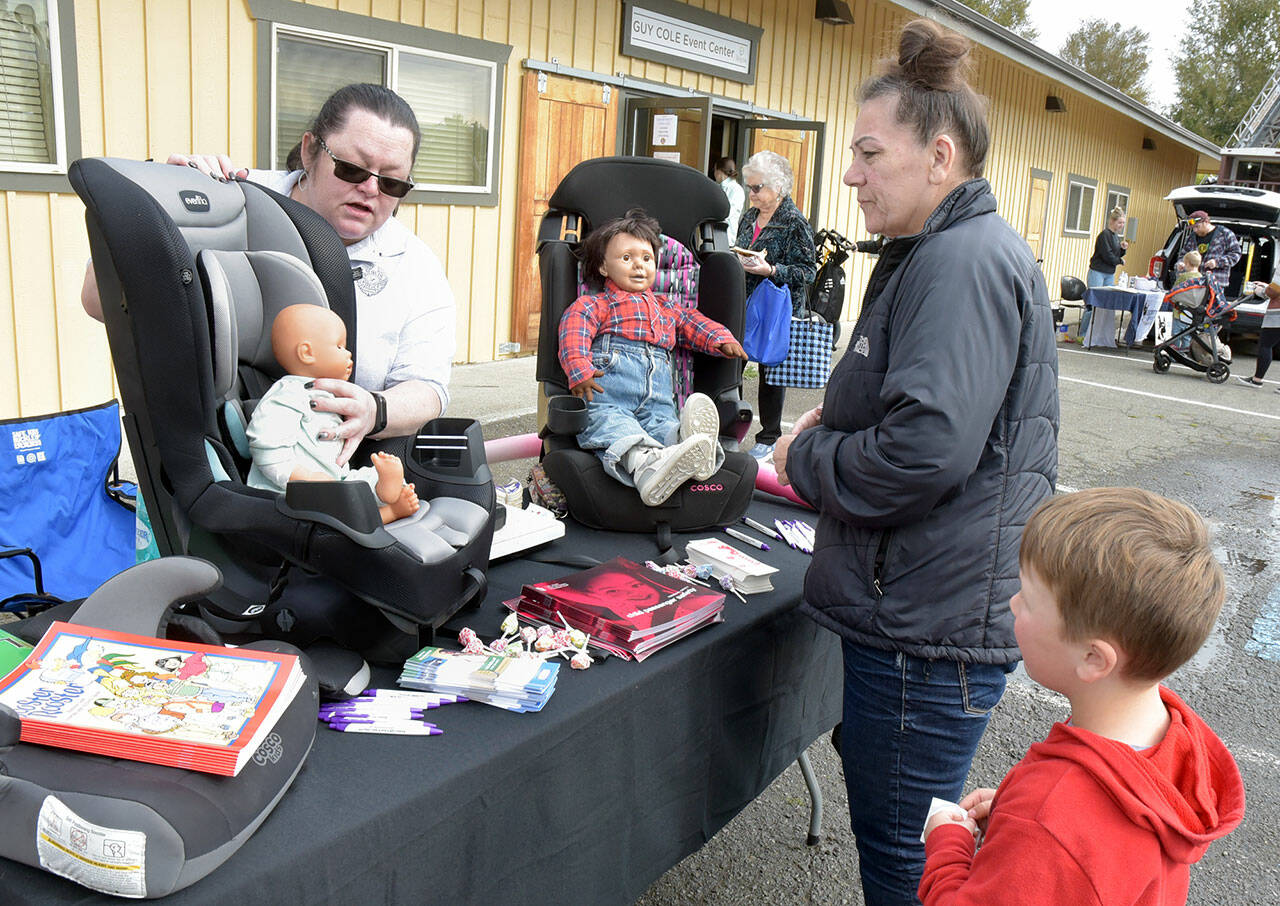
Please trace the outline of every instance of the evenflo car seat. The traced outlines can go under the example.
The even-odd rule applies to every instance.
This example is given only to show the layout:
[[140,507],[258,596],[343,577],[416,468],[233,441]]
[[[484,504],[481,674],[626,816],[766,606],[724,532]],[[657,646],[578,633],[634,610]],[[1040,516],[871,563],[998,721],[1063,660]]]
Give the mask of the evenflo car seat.
[[[4,804],[4,820],[0,824],[0,856],[68,877],[95,890],[124,896],[154,898],[179,890],[204,877],[234,854],[275,807],[299,771],[314,742],[318,699],[316,680],[311,674],[255,754],[235,777],[230,777],[19,742],[20,721],[12,710],[0,706],[0,799]],[[166,557],[129,568],[104,583],[86,599],[69,621],[81,625],[162,638],[174,603],[214,592],[220,580],[218,570],[207,562],[187,557]],[[0,865],[5,902],[27,902],[36,880],[24,878],[22,867]],[[282,641],[262,640],[249,646],[297,653]]]
[[729,250],[724,223],[729,204],[718,184],[683,164],[643,157],[611,157],[585,161],[572,168],[553,193],[541,225],[538,248],[542,295],[537,374],[548,400],[542,462],[546,473],[564,493],[571,516],[590,527],[627,531],[659,531],[659,547],[670,547],[669,531],[698,531],[736,521],[745,511],[754,487],[757,465],[750,455],[732,450],[751,424],[752,412],[740,397],[742,361],[693,353],[686,368],[676,359],[677,394],[680,400],[695,390],[711,397],[721,415],[721,439],[730,441],[723,467],[707,481],[689,481],[659,507],[645,507],[636,491],[608,476],[595,453],[578,448],[575,436],[586,422],[581,401],[567,394],[567,381],[558,360],[558,329],[562,314],[582,290],[578,251],[591,229],[638,206],[660,222],[665,243],[654,291],[668,293],[679,304],[691,304],[741,338],[744,318],[745,284],[742,267]]
[[[241,446],[244,415],[281,371],[270,351],[270,326],[276,313],[291,302],[327,305],[344,319],[350,348],[359,349],[351,266],[337,233],[311,209],[249,182],[218,183],[189,168],[114,159],[84,159],[71,165],[70,180],[87,207],[86,219],[110,345],[126,412],[125,429],[161,554],[196,554],[218,565],[225,585],[200,605],[209,619],[251,621],[253,631],[305,644],[317,635],[331,637],[358,650],[375,647],[391,635],[407,650],[461,607],[483,598],[492,526],[493,490],[477,423],[443,417],[423,427],[422,435],[377,445],[399,455],[425,506],[421,516],[383,527],[368,489],[347,482],[293,482],[284,496],[247,487],[247,447]],[[331,601],[317,590],[336,591]]]

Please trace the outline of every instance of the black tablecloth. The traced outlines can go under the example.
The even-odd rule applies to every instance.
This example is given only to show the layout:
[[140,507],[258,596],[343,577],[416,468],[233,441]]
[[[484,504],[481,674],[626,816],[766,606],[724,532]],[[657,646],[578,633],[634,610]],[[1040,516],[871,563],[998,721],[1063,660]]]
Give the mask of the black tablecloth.
[[[218,870],[164,902],[185,904],[346,903],[632,903],[656,878],[712,837],[840,717],[841,655],[836,637],[795,612],[808,557],[778,545],[768,553],[751,552],[779,569],[772,592],[726,601],[723,623],[707,627],[638,663],[609,659],[581,673],[562,664],[556,691],[542,713],[516,714],[476,703],[447,706],[431,713],[446,734],[432,738],[341,734],[323,729],[292,788],[252,838]],[[487,641],[499,635],[503,600],[518,594],[521,584],[562,575],[573,568],[513,558],[491,566],[487,601],[462,619]],[[26,866],[0,859],[0,900],[8,904],[118,902]],[[586,530],[570,523],[567,536],[540,552],[645,560],[657,552],[651,537]],[[760,521],[796,517],[800,510],[758,495],[749,512]],[[394,686],[394,671],[375,671],[378,686]],[[807,828],[786,826],[777,832],[802,837]],[[685,542],[706,534],[675,536],[681,554]]]

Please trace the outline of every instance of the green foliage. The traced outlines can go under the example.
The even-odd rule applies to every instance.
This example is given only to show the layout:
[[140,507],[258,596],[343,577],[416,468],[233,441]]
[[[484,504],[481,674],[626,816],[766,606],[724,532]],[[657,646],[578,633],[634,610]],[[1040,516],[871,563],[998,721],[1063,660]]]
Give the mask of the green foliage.
[[1280,5],[1274,0],[1201,0],[1188,9],[1187,29],[1173,62],[1178,96],[1166,115],[1179,125],[1220,145],[1225,144],[1280,60]]
[[1031,25],[1028,8],[1030,0],[960,0],[963,4],[989,18],[1028,41],[1034,41],[1038,36],[1038,30]]
[[1063,58],[1143,104],[1149,103],[1150,96],[1145,81],[1148,72],[1149,34],[1136,26],[1125,29],[1119,24],[1096,18],[1086,20],[1070,34],[1058,54]]

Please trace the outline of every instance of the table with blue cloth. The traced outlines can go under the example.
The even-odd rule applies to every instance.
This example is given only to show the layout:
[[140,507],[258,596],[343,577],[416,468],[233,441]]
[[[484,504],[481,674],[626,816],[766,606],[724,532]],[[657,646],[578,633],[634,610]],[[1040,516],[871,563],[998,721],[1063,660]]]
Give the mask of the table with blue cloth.
[[[632,904],[659,876],[710,840],[840,717],[843,680],[839,638],[796,611],[809,557],[778,543],[770,552],[748,551],[778,569],[771,592],[726,599],[723,622],[702,629],[637,663],[611,658],[579,672],[562,663],[555,691],[542,713],[517,714],[476,703],[449,705],[429,713],[445,734],[431,738],[345,734],[323,728],[292,787],[244,846],[207,877],[163,899],[166,904],[528,903]],[[486,642],[500,635],[504,600],[518,595],[523,584],[558,577],[577,567],[517,557],[490,565],[488,594],[479,609],[458,615],[450,626],[470,625]],[[0,859],[0,904],[122,902],[16,862]],[[653,535],[590,531],[568,520],[564,538],[535,552],[548,557],[582,555],[602,560],[621,554],[641,562],[658,554]],[[775,518],[816,520],[816,515],[757,493],[748,513],[767,525]],[[808,826],[780,819],[774,833],[804,841]],[[380,667],[373,673],[376,686],[394,687],[397,671]],[[715,532],[674,536],[679,554],[690,540]]]
[[1084,303],[1094,311],[1082,344],[1086,347],[1116,347],[1115,312],[1130,312],[1130,320],[1123,341],[1126,345],[1132,345],[1141,341],[1151,331],[1165,293],[1158,291],[1142,291],[1111,286],[1087,288],[1084,297]]

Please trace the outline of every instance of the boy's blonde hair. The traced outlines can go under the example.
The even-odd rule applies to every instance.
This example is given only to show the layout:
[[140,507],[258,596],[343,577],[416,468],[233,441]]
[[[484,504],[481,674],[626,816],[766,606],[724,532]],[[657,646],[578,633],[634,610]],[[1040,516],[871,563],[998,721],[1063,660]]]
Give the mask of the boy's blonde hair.
[[1187,269],[1198,269],[1202,261],[1202,256],[1198,251],[1193,250],[1186,253],[1183,257],[1182,262]]
[[1066,637],[1073,642],[1099,636],[1115,643],[1127,657],[1123,674],[1133,680],[1158,681],[1191,658],[1207,638],[1225,600],[1225,578],[1210,548],[1207,527],[1198,514],[1186,505],[1137,488],[1093,488],[1052,498],[1035,511],[1025,528],[1020,547],[1020,566],[1033,572],[1054,595],[1064,623]]

